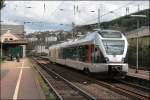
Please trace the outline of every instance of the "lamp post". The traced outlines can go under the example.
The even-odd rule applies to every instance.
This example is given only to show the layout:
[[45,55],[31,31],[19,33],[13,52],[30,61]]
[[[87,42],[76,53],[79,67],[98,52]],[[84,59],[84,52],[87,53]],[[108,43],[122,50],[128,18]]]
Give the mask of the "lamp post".
[[[100,29],[101,17],[107,15],[107,14],[100,15],[100,9],[99,7],[97,13],[98,11],[98,18],[97,16],[98,20],[98,29]],[[111,13],[115,13],[112,11],[108,12]],[[96,12],[93,10],[91,11],[89,12]]]
[[[98,14],[98,18],[97,16],[98,22],[98,29],[100,29],[100,16],[101,18],[100,13],[100,8],[98,8],[97,12]],[[94,11],[89,11],[92,12],[96,12]]]
[[100,8],[98,8],[98,29],[100,29]]
[[[73,21],[72,24],[73,31],[72,38],[75,39],[75,31],[76,33],[75,28],[75,21]],[[74,10],[74,18],[76,16],[75,11],[75,7]],[[64,9],[59,9],[60,11],[64,11]],[[62,24],[61,23],[61,25],[62,25]]]
[[1,37],[1,60],[3,57],[3,45],[4,39],[3,41]]
[[[138,40],[139,35],[138,30],[137,32],[136,45],[136,69],[135,73],[139,73],[138,72],[139,65],[138,67],[139,63],[139,60],[138,62],[139,57],[138,52],[139,54],[139,48],[138,50],[139,46],[139,38]],[[131,15],[131,17],[141,18],[145,18],[147,16],[145,15]],[[137,29],[140,27],[140,21],[141,20],[137,19]]]

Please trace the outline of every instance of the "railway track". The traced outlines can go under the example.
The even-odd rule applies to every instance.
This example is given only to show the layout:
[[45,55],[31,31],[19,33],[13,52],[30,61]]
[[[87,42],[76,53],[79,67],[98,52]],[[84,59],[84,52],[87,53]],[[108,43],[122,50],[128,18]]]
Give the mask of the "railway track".
[[114,91],[115,91],[115,92],[128,97],[134,99],[145,100],[149,100],[150,99],[149,94],[149,92],[145,94],[143,92],[142,94],[140,90],[140,92],[136,89],[131,89],[131,87],[127,86],[125,86],[125,84],[118,83],[118,84],[111,83],[102,81],[96,80],[96,83],[108,88]]
[[94,97],[78,87],[73,84],[69,81],[58,74],[52,70],[51,70],[44,66],[44,64],[40,63],[37,59],[33,59],[33,60],[38,66],[36,68],[41,75],[48,84],[52,89],[54,92],[57,98],[57,99],[64,100],[68,99],[68,100],[72,99],[71,100],[75,99],[73,100],[95,100],[95,97]]
[[[127,86],[126,87],[123,83],[122,85],[121,82],[119,84],[115,84],[103,81],[98,80],[92,77],[88,77],[88,79],[97,84],[107,88],[121,95],[126,96],[132,99],[149,100],[147,99],[149,99],[149,95],[146,94],[146,95],[138,91],[136,90],[138,89],[132,89]],[[56,71],[55,72],[56,74]]]
[[138,84],[132,83],[125,80],[118,80],[120,81],[116,80],[119,82],[123,84],[127,85],[131,87],[136,88],[139,90],[147,92],[150,92],[150,88],[148,87],[142,86]]

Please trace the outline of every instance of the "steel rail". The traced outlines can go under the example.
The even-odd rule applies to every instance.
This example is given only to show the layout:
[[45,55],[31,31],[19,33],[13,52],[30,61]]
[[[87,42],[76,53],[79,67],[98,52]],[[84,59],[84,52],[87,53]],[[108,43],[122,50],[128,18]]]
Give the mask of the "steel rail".
[[127,81],[119,80],[119,82],[133,87],[136,88],[140,89],[140,90],[149,92],[150,90],[150,88],[139,85],[132,83]]
[[[130,97],[131,98],[136,99],[149,100],[150,97],[149,97],[145,95],[143,95],[139,93],[131,91],[132,90],[125,89],[121,87],[113,85],[107,82],[96,80],[98,79],[94,79],[89,77],[89,79],[98,84],[99,85],[103,86],[119,94]],[[42,57],[41,58],[42,60]]]
[[[61,79],[71,87],[82,94],[86,99],[91,100],[95,100],[97,99],[85,91],[76,86],[71,82],[64,78],[60,75],[55,72],[44,66],[36,60],[34,58],[34,60],[39,66],[43,66],[41,67],[46,71],[51,73],[55,75]],[[63,100],[63,97],[58,93],[56,89],[54,89],[55,88],[51,85],[53,88],[53,89],[56,95],[57,93],[58,97],[62,98],[60,99]]]
[[109,83],[97,80],[95,80],[96,83],[101,85],[113,91],[122,95],[127,96],[134,99],[147,100],[149,100],[149,97],[136,92],[131,91],[127,89],[125,89],[121,87],[114,85],[113,85]]
[[123,91],[127,91],[125,92],[131,95],[129,96],[132,96],[138,99],[145,100],[149,100],[150,98],[150,97],[147,96],[139,93],[138,92],[134,92],[128,89],[123,88],[119,86],[115,86],[115,87],[123,90]]
[[[56,99],[63,100],[62,96],[60,95],[59,94],[57,91],[52,85],[41,71],[42,70],[40,70],[36,67],[35,66],[36,69],[44,80],[54,92],[56,97],[58,98]],[[35,59],[30,59],[33,60],[36,62]],[[32,62],[35,64],[33,61]],[[37,64],[36,63],[36,65],[37,65]]]

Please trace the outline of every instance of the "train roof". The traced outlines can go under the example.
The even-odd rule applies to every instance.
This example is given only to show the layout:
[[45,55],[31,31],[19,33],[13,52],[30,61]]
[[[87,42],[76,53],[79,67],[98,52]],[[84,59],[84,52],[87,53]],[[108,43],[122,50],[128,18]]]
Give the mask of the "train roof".
[[101,32],[105,31],[110,32],[121,32],[117,30],[105,29],[93,29],[93,31],[97,31]]
[[97,32],[93,32],[91,33],[87,33],[87,34],[83,36],[78,39],[69,41],[59,44],[54,45],[49,48],[56,48],[63,47],[67,47],[76,46],[89,44],[93,44],[95,39],[97,38],[95,37],[99,34]]
[[69,41],[59,44],[51,46],[50,48],[54,48],[65,47],[77,46],[81,45],[94,44],[94,39],[95,41],[96,37],[98,37],[99,33],[97,32],[104,32],[105,31],[110,32],[108,31],[113,32],[118,32],[122,33],[120,31],[112,30],[94,30],[93,32],[89,32],[83,36],[82,36],[78,39]]

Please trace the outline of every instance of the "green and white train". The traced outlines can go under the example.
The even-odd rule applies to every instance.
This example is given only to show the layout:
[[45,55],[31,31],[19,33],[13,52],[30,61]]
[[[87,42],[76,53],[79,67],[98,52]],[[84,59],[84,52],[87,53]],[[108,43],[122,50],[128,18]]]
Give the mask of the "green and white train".
[[116,77],[122,78],[123,77],[127,74],[128,70],[128,65],[125,61],[126,56],[127,52],[128,44],[127,40],[123,33],[113,30],[95,30],[92,32],[90,32],[83,36],[78,39],[66,42],[49,47],[49,57],[50,61],[60,64],[79,70],[81,70],[87,73],[97,73],[103,77],[103,76]]

